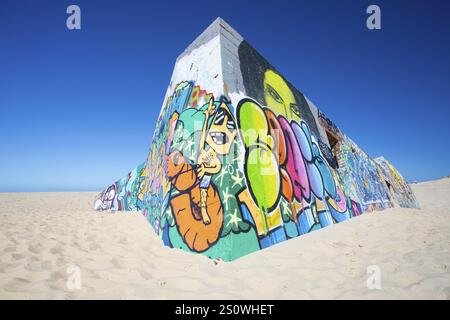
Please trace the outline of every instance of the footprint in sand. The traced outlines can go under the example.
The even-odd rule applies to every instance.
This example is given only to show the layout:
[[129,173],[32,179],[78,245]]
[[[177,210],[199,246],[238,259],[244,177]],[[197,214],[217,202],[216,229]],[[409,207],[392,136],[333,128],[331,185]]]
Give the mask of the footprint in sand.
[[23,278],[16,277],[14,278],[3,286],[3,288],[5,291],[14,292],[23,292],[27,290],[31,282],[31,281],[28,280]]
[[58,257],[56,260],[55,265],[56,263],[56,267],[61,267],[67,264],[69,262],[64,258]]
[[51,254],[58,255],[62,254],[63,249],[61,248],[63,247],[56,246],[58,247],[51,248],[50,251]]
[[38,254],[39,254],[43,251],[44,247],[38,243],[39,244],[33,244],[28,247],[28,250],[33,253]]
[[111,263],[112,263],[114,267],[121,269],[125,269],[126,268],[126,264],[123,261],[123,260],[116,257],[115,256],[112,260],[111,258]]
[[68,279],[67,278],[67,274],[60,271],[55,271],[57,272],[51,272],[49,279],[51,282],[55,282]]
[[100,245],[96,243],[95,243],[89,246],[90,251],[91,250],[94,251],[102,248],[101,245]]
[[48,260],[41,262],[41,268],[46,271],[48,271],[52,269],[52,262]]
[[139,269],[137,270],[138,272],[141,276],[143,278],[146,280],[149,280],[153,278],[153,276],[149,273],[143,270]]
[[20,260],[24,258],[24,255],[20,254],[12,254],[12,258],[15,260]]

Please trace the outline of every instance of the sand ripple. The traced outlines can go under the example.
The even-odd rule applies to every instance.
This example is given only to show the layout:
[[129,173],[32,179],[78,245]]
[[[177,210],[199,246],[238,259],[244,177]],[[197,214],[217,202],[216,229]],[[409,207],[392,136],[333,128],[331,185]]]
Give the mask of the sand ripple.
[[[0,193],[0,299],[72,299],[89,298],[124,299],[194,299],[198,298],[215,299],[404,299],[450,299],[450,178],[412,186],[422,206],[422,210],[394,209],[364,215],[358,218],[278,245],[242,258],[232,263],[213,261],[206,257],[164,247],[140,213],[123,213],[96,212],[91,209],[95,193]],[[367,289],[367,268],[370,264],[378,266],[381,272],[381,290]],[[67,285],[75,267],[79,267],[81,278],[80,290]]]

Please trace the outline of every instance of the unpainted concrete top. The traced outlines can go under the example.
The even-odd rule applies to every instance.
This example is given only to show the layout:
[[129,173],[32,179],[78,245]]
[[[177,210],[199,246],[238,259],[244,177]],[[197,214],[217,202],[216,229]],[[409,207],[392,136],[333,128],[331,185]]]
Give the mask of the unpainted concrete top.
[[233,28],[225,21],[222,18],[218,17],[181,53],[177,58],[177,61],[189,53],[203,44],[209,41],[221,33],[225,33],[232,34],[234,38],[240,42],[245,39]]

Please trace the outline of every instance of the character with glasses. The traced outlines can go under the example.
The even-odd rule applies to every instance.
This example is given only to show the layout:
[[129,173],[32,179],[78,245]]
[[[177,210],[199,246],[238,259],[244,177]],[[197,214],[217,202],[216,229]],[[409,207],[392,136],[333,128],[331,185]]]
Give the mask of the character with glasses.
[[[218,155],[225,155],[229,153],[232,144],[237,134],[236,123],[230,110],[225,102],[221,101],[216,112],[216,106],[214,101],[214,97],[211,97],[207,108],[204,112],[205,116],[205,121],[202,130],[199,147],[199,154],[197,162],[197,175],[200,181],[200,202],[201,214],[204,224],[210,224],[210,218],[207,209],[207,191],[211,181],[212,176],[220,172],[222,165]],[[210,126],[208,129],[208,124],[210,117],[214,117]]]

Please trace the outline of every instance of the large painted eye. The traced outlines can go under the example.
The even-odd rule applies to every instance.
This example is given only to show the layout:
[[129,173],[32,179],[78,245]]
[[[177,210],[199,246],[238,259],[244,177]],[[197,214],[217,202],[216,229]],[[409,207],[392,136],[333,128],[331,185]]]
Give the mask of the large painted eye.
[[273,87],[268,84],[266,84],[266,90],[269,95],[277,102],[280,103],[284,103],[283,99],[281,97]]
[[215,125],[221,125],[223,122],[225,115],[225,113],[223,109],[219,109],[219,111],[218,111],[215,119],[214,122]]
[[299,105],[295,104],[296,103],[291,103],[290,106],[290,110],[295,114],[300,117],[300,113],[299,109],[300,111]]
[[236,126],[234,121],[232,120],[228,120],[227,123],[227,127],[230,131],[236,129]]

